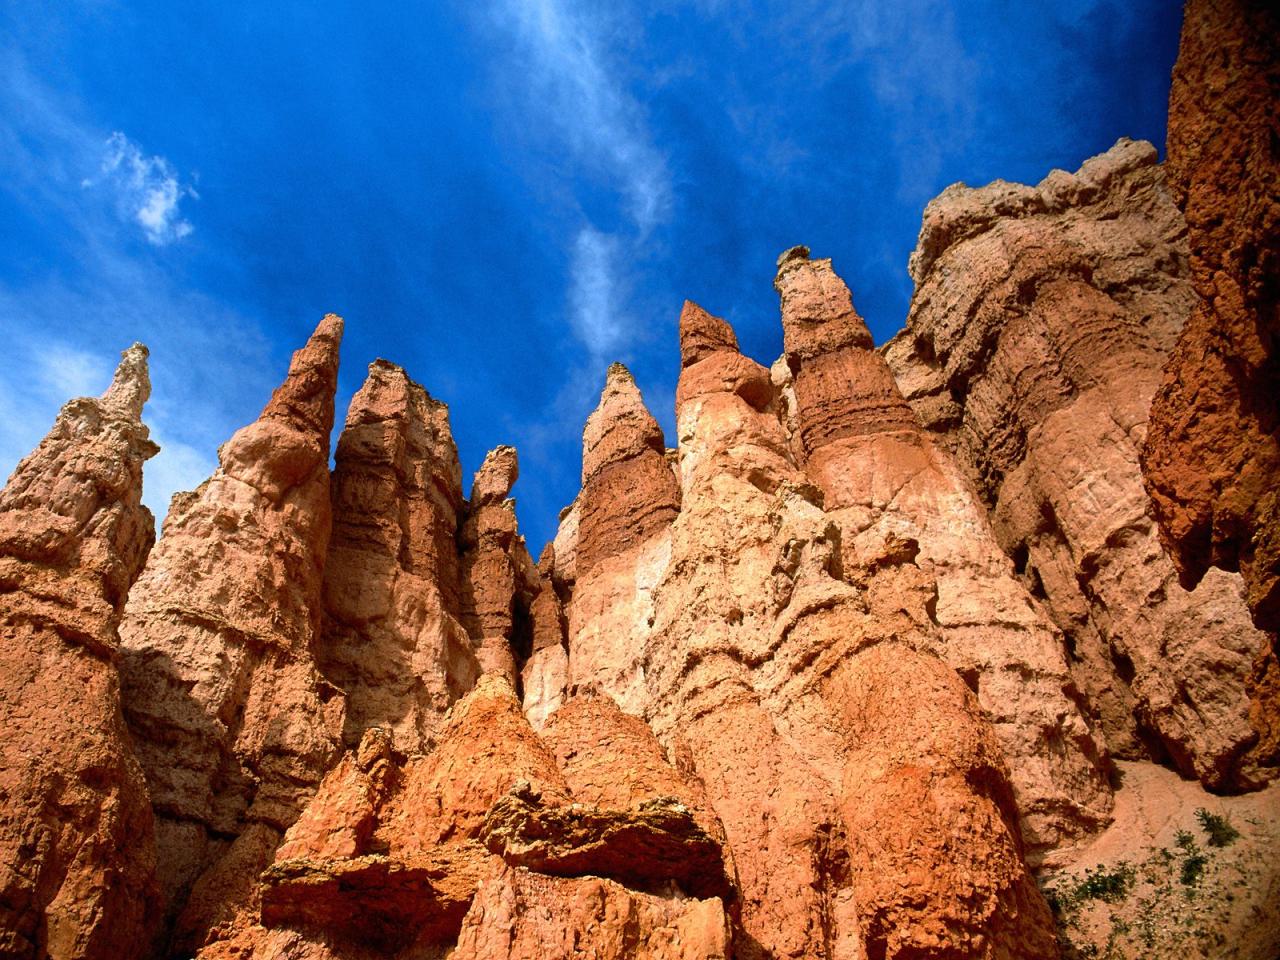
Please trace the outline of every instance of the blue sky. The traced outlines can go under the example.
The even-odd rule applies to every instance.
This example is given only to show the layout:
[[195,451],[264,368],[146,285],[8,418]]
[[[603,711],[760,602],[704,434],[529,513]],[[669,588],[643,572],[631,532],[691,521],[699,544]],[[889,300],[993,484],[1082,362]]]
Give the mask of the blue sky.
[[734,322],[745,352],[768,364],[782,349],[772,268],[779,251],[801,241],[836,262],[879,343],[901,328],[912,288],[905,268],[926,202],[952,182],[1037,181],[1053,167],[1073,168],[1125,134],[1163,144],[1170,71],[1176,52],[1180,5],[1172,0],[1085,0],[1079,3],[791,0],[776,3],[495,0],[489,3],[15,2],[0,6],[0,336],[0,475],[38,442],[66,398],[104,390],[119,351],[137,339],[151,347],[154,393],[146,415],[163,452],[147,465],[145,499],[161,515],[172,491],[193,487],[214,469],[216,446],[259,411],[295,349],[327,310],[346,317],[338,422],[373,358],[391,358],[448,405],[467,480],[490,446],[513,442],[522,454],[517,511],[535,556],[578,486],[581,428],[613,359],[629,363],[672,444],[677,314],[686,296]]

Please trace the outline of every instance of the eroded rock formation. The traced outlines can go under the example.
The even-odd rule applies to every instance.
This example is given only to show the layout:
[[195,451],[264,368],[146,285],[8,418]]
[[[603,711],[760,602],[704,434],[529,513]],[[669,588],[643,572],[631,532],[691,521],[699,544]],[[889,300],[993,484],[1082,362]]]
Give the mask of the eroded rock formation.
[[1183,333],[1169,358],[1154,402],[1143,460],[1156,518],[1187,586],[1198,584],[1211,566],[1241,571],[1256,624],[1265,630],[1280,631],[1280,343],[1280,114],[1276,103],[1280,80],[1280,17],[1273,4],[1251,0],[1189,0],[1170,97],[1166,169],[1171,193],[1186,219],[1191,278],[1197,297]]
[[[225,443],[212,478],[174,500],[158,546],[140,499],[142,462],[155,451],[139,418],[148,392],[144,348],[132,348],[103,398],[73,401],[0,495],[0,956],[230,960],[522,960],[566,956],[666,960],[1049,960],[1060,955],[1055,918],[1035,879],[1138,861],[1155,900],[1179,872],[1178,904],[1204,904],[1228,879],[1182,825],[1193,813],[1211,843],[1239,833],[1242,848],[1221,862],[1259,885],[1212,917],[1197,905],[1197,942],[1248,960],[1270,960],[1278,948],[1275,879],[1275,819],[1266,812],[1280,765],[1280,670],[1266,625],[1274,625],[1275,319],[1274,15],[1239,0],[1192,0],[1173,96],[1168,180],[1151,145],[1125,140],[1071,174],[1056,170],[1037,185],[952,186],[928,206],[910,269],[917,286],[904,332],[878,351],[832,263],[796,246],[777,261],[784,354],[769,369],[741,353],[731,325],[691,302],[682,307],[672,449],[627,369],[615,363],[584,429],[581,489],[535,565],[516,524],[517,451],[496,446],[465,497],[447,410],[397,366],[379,359],[350,404],[331,473],[328,459],[342,320],[325,317],[259,418]],[[1105,949],[1179,940],[1116,912]],[[1167,769],[1178,770],[1176,822],[1159,820]],[[1102,913],[1091,907],[1067,946],[1096,942]],[[1137,874],[1085,874],[1112,894]],[[1140,845],[1170,835],[1181,854]],[[1209,811],[1242,811],[1234,828]]]
[[1268,656],[1268,639],[1250,626],[1238,578],[1216,571],[1191,592],[1182,588],[1152,522],[1138,459],[1160,370],[1194,301],[1186,264],[1185,229],[1150,144],[1123,141],[1073,174],[1055,171],[1036,187],[998,183],[980,189],[952,186],[928,206],[911,266],[917,286],[906,328],[883,351],[914,408],[964,464],[988,507],[996,535],[1030,591],[1038,597],[1070,642],[1072,674],[1109,749],[1120,757],[1164,757],[1216,790],[1257,787],[1274,775],[1274,760],[1261,744],[1246,683],[1258,656]]
[[473,685],[480,672],[473,644],[460,621],[463,590],[457,541],[460,516],[464,515],[460,464],[449,426],[447,407],[433,399],[400,368],[381,359],[371,365],[365,385],[354,395],[337,448],[332,482],[333,528],[324,569],[325,623],[317,645],[317,662],[328,681],[346,693],[345,744],[354,749],[369,728],[389,728],[396,749],[405,754],[426,751],[446,709]]
[[194,492],[175,495],[160,542],[132,591],[121,628],[125,711],[156,812],[158,877],[166,910],[177,917],[176,950],[193,951],[253,895],[257,875],[268,863],[277,842],[337,756],[342,737],[345,697],[316,669],[314,650],[322,618],[322,578],[330,531],[329,446],[342,320],[328,315],[292,361],[288,375],[256,421],[240,430],[219,449],[219,469]]
[[145,346],[125,350],[111,386],[100,398],[73,399],[62,408],[50,433],[18,466],[0,496],[0,790],[0,956],[8,958],[98,958],[127,955],[147,937],[154,919],[155,855],[152,813],[141,770],[129,741],[121,711],[118,628],[126,596],[153,544],[153,519],[141,502],[143,462],[157,452],[140,417],[150,391]]

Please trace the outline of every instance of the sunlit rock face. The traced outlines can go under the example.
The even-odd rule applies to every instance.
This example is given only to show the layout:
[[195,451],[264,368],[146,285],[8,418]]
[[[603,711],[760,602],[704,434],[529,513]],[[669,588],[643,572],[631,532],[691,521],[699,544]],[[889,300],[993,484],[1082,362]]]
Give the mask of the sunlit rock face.
[[275,845],[340,752],[346,698],[316,669],[315,650],[323,614],[323,573],[331,526],[329,447],[342,320],[328,315],[292,360],[287,376],[257,420],[235,433],[219,450],[219,468],[197,491],[175,495],[160,541],[131,593],[121,628],[125,712],[156,813],[158,875],[162,898],[180,952],[194,949],[252,893]]
[[1161,371],[1196,300],[1188,270],[1186,228],[1151,144],[1123,140],[1073,174],[1055,170],[1036,187],[999,183],[978,189],[953,186],[929,205],[911,264],[917,286],[906,328],[882,351],[921,418],[962,463],[990,511],[991,525],[1022,579],[1069,641],[1071,672],[1090,718],[1114,755],[1163,760],[1215,790],[1254,789],[1275,774],[1275,756],[1257,730],[1258,705],[1249,688],[1258,658],[1273,660],[1268,638],[1251,626],[1240,579],[1216,570],[1190,592],[1180,586],[1174,563],[1161,545],[1138,461]]
[[460,468],[445,405],[433,399],[400,368],[381,359],[370,366],[368,378],[352,400],[337,447],[332,482],[333,525],[324,570],[324,623],[316,649],[318,665],[327,680],[347,694],[343,744],[353,750],[369,728],[388,728],[397,751],[414,754],[429,749],[445,711],[475,683],[479,670],[473,644],[460,619],[463,590],[457,540],[460,518],[465,511]]
[[0,496],[0,849],[0,957],[90,958],[125,955],[147,939],[157,919],[153,906],[156,869],[153,820],[143,776],[121,714],[118,629],[125,599],[153,543],[153,519],[141,502],[143,462],[157,452],[140,417],[150,391],[146,348],[138,344],[125,351],[110,388],[99,398],[79,398],[65,404],[46,438],[19,464]]
[[[495,445],[466,491],[446,408],[393,362],[375,360],[352,400],[330,461],[342,320],[325,316],[259,417],[220,447],[218,470],[195,491],[176,495],[159,542],[140,499],[143,462],[156,451],[140,418],[149,390],[145,347],[130,348],[104,396],[72,401],[0,495],[0,957],[250,960],[511,960],[579,956],[629,960],[1048,960],[1063,955],[1150,956],[1143,937],[1186,956],[1272,960],[1280,948],[1280,814],[1275,807],[1280,681],[1274,652],[1271,451],[1274,161],[1264,134],[1274,128],[1274,25],[1260,5],[1192,1],[1174,88],[1167,170],[1151,145],[1125,139],[1072,174],[1054,170],[1038,185],[951,186],[927,207],[910,269],[916,288],[904,331],[878,349],[832,262],[793,246],[776,262],[783,354],[769,368],[741,353],[731,324],[689,301],[680,312],[674,436],[665,436],[627,368],[612,364],[582,434],[581,488],[535,563],[516,521],[517,450]],[[1141,926],[1165,873],[1183,876],[1160,930]],[[1147,884],[1133,906],[1069,893],[1090,884]]]

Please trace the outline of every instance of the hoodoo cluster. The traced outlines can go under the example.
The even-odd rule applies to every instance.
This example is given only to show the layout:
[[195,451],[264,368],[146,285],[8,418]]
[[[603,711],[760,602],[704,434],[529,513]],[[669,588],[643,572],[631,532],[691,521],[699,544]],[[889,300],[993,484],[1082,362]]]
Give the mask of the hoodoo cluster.
[[[666,960],[1058,958],[1060,928],[1036,878],[1071,865],[1150,798],[1122,772],[1165,767],[1208,796],[1280,794],[1280,663],[1277,659],[1277,304],[1276,15],[1243,0],[1191,0],[1174,84],[1168,161],[1134,140],[1034,185],[953,186],[928,205],[910,269],[916,288],[904,330],[878,349],[831,261],[794,246],[776,264],[784,354],[769,368],[741,354],[731,325],[690,301],[680,311],[676,435],[671,447],[625,366],[613,364],[583,434],[581,489],[536,563],[516,527],[517,450],[494,448],[465,492],[447,409],[397,365],[378,359],[352,401],[330,465],[342,319],[326,315],[257,419],[222,444],[213,476],[174,499],[159,540],[141,497],[143,462],[157,452],[140,417],[150,392],[145,347],[131,346],[102,397],[72,400],[0,496],[0,957],[348,960],[517,960],[569,956]],[[1216,940],[1261,959],[1280,945],[1276,844]]]

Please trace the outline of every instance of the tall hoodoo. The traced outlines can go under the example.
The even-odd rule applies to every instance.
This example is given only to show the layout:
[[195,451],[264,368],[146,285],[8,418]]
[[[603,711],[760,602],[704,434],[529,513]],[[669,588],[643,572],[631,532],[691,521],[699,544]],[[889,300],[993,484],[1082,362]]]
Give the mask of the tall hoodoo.
[[155,540],[153,517],[141,503],[143,462],[159,451],[139,418],[150,391],[146,347],[136,344],[124,352],[110,388],[99,398],[73,399],[62,408],[50,433],[19,465],[0,495],[0,730],[0,800],[0,955],[7,957],[93,958],[126,955],[147,938],[153,920],[155,854],[152,815],[141,770],[130,743],[121,714],[117,631],[126,595]]
[[679,509],[680,490],[664,457],[664,441],[660,427],[649,412],[629,371],[620,362],[610,366],[600,403],[588,419],[583,440],[582,492],[579,501],[577,560],[579,578],[600,561],[638,545],[670,523]]
[[239,430],[219,450],[219,469],[194,492],[175,495],[161,540],[133,590],[121,628],[126,713],[156,810],[160,889],[170,917],[182,908],[176,942],[191,950],[254,888],[256,874],[334,759],[342,736],[344,697],[317,670],[312,656],[321,621],[322,571],[330,533],[329,446],[342,319],[329,314],[291,361],[289,374],[255,422]]
[[916,544],[914,561],[937,590],[930,613],[934,628],[928,648],[967,678],[993,722],[1010,764],[1027,842],[1036,854],[1092,832],[1106,822],[1111,802],[1103,752],[1074,700],[1061,637],[1014,576],[990,526],[985,509],[948,451],[928,435],[903,397],[885,360],[872,349],[865,326],[852,308],[849,291],[826,260],[810,260],[801,247],[782,255],[775,285],[781,296],[787,366],[794,371],[794,408],[806,470],[824,494],[824,506],[853,550],[875,554],[892,541],[908,539]]
[[474,685],[480,670],[469,636],[460,622],[462,589],[457,537],[465,505],[461,489],[461,472],[445,405],[433,399],[398,366],[379,359],[370,366],[367,380],[353,398],[337,448],[332,483],[333,526],[324,573],[325,622],[317,647],[317,661],[327,680],[347,694],[344,745],[354,749],[368,729],[379,726],[390,730],[396,750],[408,754],[427,750],[447,708]]
[[[463,577],[463,619],[477,654],[481,671],[502,673],[514,686],[533,648],[535,598],[544,591],[542,579],[519,532],[514,503],[508,496],[518,476],[518,458],[515,448],[503,445],[490,451],[473,481],[470,511],[461,530]],[[559,615],[540,605],[538,615],[543,618]]]

